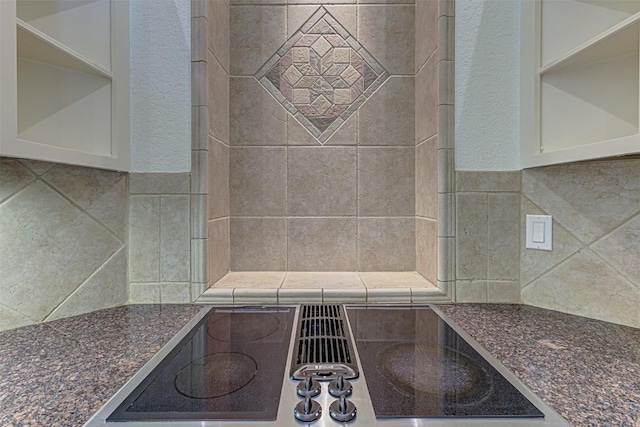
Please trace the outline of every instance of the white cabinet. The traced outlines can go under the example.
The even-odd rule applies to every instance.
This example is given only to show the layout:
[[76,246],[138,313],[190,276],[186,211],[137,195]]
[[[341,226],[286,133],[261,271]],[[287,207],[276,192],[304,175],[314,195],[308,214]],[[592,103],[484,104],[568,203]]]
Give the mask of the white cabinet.
[[639,80],[640,0],[537,0],[522,2],[521,125],[521,161],[523,168],[637,153],[640,153],[639,114]]
[[121,0],[0,0],[0,44],[1,76],[0,89],[1,109],[0,155],[27,158],[119,170],[129,170],[129,17],[128,2]]

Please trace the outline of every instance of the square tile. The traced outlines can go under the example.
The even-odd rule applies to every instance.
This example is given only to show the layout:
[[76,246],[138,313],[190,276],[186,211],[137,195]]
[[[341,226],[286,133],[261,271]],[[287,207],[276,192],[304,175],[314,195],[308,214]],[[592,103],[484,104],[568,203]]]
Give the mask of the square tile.
[[236,76],[246,76],[254,74],[260,67],[286,40],[286,6],[262,6],[248,5],[246,6],[231,6],[229,18],[230,34],[230,74]]
[[364,147],[359,149],[358,170],[358,180],[359,216],[411,216],[415,214],[414,171],[414,155],[415,147]]
[[230,226],[231,256],[231,271],[281,271],[287,269],[286,218],[231,218]]
[[320,216],[343,216],[356,214],[356,147],[290,147],[288,151],[288,205],[289,215]]
[[288,271],[356,271],[356,218],[288,218]]
[[382,85],[360,109],[359,114],[359,144],[364,145],[382,145],[386,146],[395,145],[415,146],[415,119],[416,115],[415,106],[415,77],[402,77],[392,76]]
[[360,5],[358,12],[358,39],[380,62],[390,74],[410,75],[415,73],[415,5],[396,5],[392,6],[382,5],[374,5],[368,6]]
[[285,147],[230,147],[230,154],[229,179],[230,191],[230,211],[232,216],[249,216],[282,215],[286,214],[287,156]]
[[287,111],[252,78],[230,77],[229,120],[229,144],[233,146],[244,145],[286,145],[286,129]]
[[414,271],[416,267],[415,247],[415,218],[358,218],[358,271]]

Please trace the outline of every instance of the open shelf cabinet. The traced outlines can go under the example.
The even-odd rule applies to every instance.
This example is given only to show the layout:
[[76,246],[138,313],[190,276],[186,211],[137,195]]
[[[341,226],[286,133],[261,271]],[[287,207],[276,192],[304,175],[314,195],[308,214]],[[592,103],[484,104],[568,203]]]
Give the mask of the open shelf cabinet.
[[2,79],[0,83],[1,107],[0,155],[26,158],[125,171],[129,170],[129,88],[128,81],[129,29],[128,2],[119,0],[1,0],[0,5],[0,32],[3,41],[0,50]]
[[523,2],[522,13],[521,161],[523,168],[640,153],[640,125],[640,56],[640,2],[632,1],[537,0],[533,2]]

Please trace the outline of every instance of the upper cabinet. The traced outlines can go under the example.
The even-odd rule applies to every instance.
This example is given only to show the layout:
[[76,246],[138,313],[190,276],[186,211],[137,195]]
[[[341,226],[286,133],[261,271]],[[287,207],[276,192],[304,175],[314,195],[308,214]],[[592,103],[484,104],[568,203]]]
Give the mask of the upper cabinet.
[[0,47],[1,73],[0,90],[1,114],[0,155],[33,159],[126,171],[130,169],[129,126],[129,15],[128,2],[121,0],[0,0],[0,34],[2,41]]
[[522,2],[521,123],[521,161],[523,168],[638,153],[640,152],[639,115],[640,94],[639,81],[640,0],[537,0]]

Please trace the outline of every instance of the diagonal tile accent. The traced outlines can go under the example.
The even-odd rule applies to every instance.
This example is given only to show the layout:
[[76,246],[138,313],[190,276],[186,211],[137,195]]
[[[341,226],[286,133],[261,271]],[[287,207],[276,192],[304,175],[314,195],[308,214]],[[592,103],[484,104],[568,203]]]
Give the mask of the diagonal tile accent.
[[17,160],[5,158],[0,158],[0,203],[9,197],[25,187],[35,179],[34,175],[21,165]]
[[384,69],[324,7],[320,7],[300,28],[262,67],[255,76],[265,89],[269,92],[316,138],[323,144],[375,91],[390,76]]

